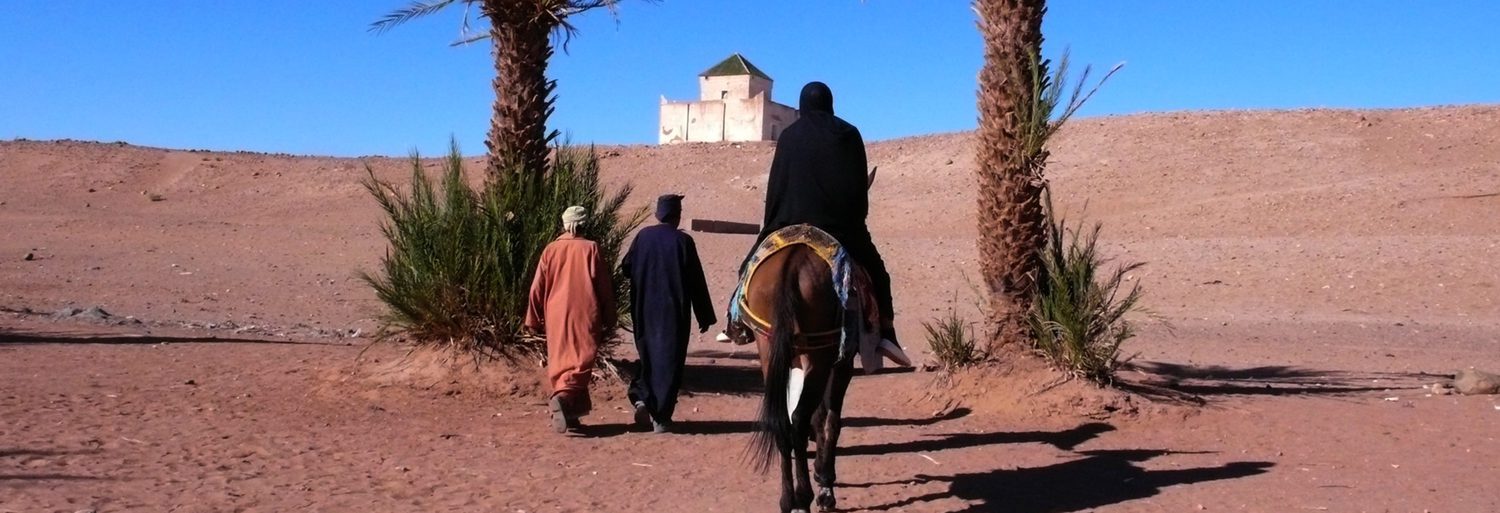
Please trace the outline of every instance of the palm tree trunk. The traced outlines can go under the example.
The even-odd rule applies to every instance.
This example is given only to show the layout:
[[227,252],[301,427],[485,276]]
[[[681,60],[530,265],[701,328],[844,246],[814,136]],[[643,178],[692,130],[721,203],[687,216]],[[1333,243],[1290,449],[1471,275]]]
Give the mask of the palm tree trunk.
[[545,168],[548,156],[548,145],[557,134],[547,132],[546,121],[553,109],[552,105],[555,82],[547,79],[545,72],[553,51],[550,35],[556,23],[552,18],[537,14],[536,2],[509,0],[484,0],[485,15],[491,22],[490,32],[495,64],[496,76],[492,84],[496,94],[492,116],[492,124],[485,141],[489,152],[489,172],[492,179],[504,172],[520,172],[541,173]]
[[1023,143],[1023,110],[1034,104],[1037,91],[1032,59],[1040,59],[1042,19],[1045,11],[1045,0],[976,0],[974,4],[985,48],[985,60],[979,76],[978,108],[980,115],[977,162],[979,186],[978,208],[979,248],[981,273],[990,297],[989,321],[994,334],[991,351],[1018,347],[1029,339],[1025,319],[1030,308],[1040,263],[1037,251],[1042,247],[1045,218],[1040,200],[1044,184],[1039,172],[1047,154],[1026,155]]

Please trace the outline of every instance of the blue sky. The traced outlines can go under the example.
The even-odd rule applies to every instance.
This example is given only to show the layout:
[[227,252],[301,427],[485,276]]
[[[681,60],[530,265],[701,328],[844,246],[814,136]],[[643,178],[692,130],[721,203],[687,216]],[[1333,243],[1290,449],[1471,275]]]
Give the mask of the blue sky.
[[[451,134],[469,154],[481,153],[490,113],[492,66],[487,42],[449,48],[458,35],[463,8],[409,23],[379,36],[366,30],[370,22],[408,0],[249,0],[136,2],[16,0],[0,11],[0,138],[115,140],[160,147],[350,156],[442,152]],[[1051,2],[1044,29],[1047,56],[1071,47],[1074,62],[1104,68],[1125,60],[1127,65],[1081,113],[1086,116],[1176,110],[1326,107],[1389,107],[1500,102],[1500,3],[1489,0],[1413,1],[1058,0]],[[795,105],[795,93],[806,80],[823,80],[834,89],[839,114],[859,126],[869,140],[973,129],[975,80],[983,55],[969,2],[956,0],[666,0],[660,3],[625,0],[616,18],[601,10],[575,18],[581,34],[555,56],[548,74],[559,81],[557,109],[550,123],[577,143],[654,143],[659,99],[695,99],[697,73],[737,51],[776,79],[776,99]]]

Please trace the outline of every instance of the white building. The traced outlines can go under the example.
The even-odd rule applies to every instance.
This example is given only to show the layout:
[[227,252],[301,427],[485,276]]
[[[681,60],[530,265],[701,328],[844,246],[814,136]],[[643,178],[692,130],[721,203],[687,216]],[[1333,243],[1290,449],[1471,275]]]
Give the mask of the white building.
[[775,141],[785,127],[797,118],[796,109],[771,101],[773,80],[739,54],[735,53],[699,75],[700,97],[698,101],[673,102],[661,97],[659,132],[659,143],[746,141]]

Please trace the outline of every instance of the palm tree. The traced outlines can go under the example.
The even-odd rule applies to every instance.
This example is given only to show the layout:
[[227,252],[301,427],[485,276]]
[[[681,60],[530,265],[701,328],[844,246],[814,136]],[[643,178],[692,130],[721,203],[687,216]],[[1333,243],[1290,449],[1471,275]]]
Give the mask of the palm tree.
[[1045,144],[1124,63],[1114,66],[1087,92],[1083,91],[1091,69],[1086,66],[1073,85],[1065,103],[1063,96],[1068,80],[1068,57],[1065,51],[1054,71],[1049,60],[1041,59],[1041,23],[1046,10],[1045,0],[975,0],[974,7],[985,46],[985,59],[979,78],[978,178],[980,187],[978,201],[979,245],[981,274],[990,296],[989,321],[994,331],[989,353],[1008,347],[1027,347],[1032,338],[1028,318],[1035,301],[1049,222],[1043,198],[1049,189],[1044,173],[1049,153]]
[[979,75],[978,176],[979,246],[981,274],[990,298],[989,321],[995,331],[991,350],[1024,343],[1029,339],[1026,319],[1036,287],[1036,278],[1040,264],[1038,253],[1044,242],[1045,216],[1040,199],[1045,186],[1042,172],[1048,152],[1029,135],[1028,125],[1046,76],[1045,63],[1039,61],[1042,39],[1041,27],[1046,0],[975,0],[973,5],[984,44],[984,63]]
[[577,29],[567,21],[570,17],[592,9],[605,8],[613,12],[619,0],[418,0],[405,7],[395,10],[370,25],[371,31],[382,32],[410,20],[432,14],[455,4],[464,4],[466,8],[478,7],[479,16],[490,21],[488,33],[469,37],[468,32],[469,15],[466,11],[464,22],[465,38],[453,44],[461,44],[487,38],[491,40],[496,73],[493,85],[495,92],[491,125],[486,141],[489,171],[492,177],[506,169],[540,173],[547,166],[548,146],[557,136],[557,131],[547,131],[546,122],[553,109],[555,81],[547,79],[545,74],[548,62],[553,53],[553,36],[561,37],[564,47]]

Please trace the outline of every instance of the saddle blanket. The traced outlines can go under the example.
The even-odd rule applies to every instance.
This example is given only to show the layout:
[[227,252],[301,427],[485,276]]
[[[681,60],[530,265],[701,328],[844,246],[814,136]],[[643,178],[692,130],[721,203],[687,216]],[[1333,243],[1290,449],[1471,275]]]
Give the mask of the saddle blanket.
[[783,228],[770,234],[759,244],[749,260],[732,296],[729,315],[731,322],[739,322],[763,334],[768,334],[771,328],[768,318],[769,312],[751,312],[743,292],[760,264],[772,254],[799,244],[807,247],[830,265],[834,292],[843,307],[839,335],[839,360],[842,361],[857,352],[863,355],[875,355],[873,361],[869,358],[861,358],[866,371],[872,371],[872,364],[877,367],[883,363],[877,353],[880,342],[878,333],[879,311],[868,276],[849,257],[841,244],[826,232],[807,224],[800,224]]

